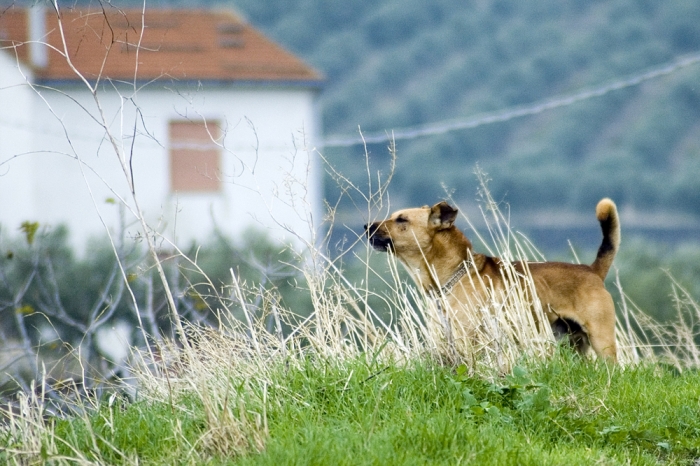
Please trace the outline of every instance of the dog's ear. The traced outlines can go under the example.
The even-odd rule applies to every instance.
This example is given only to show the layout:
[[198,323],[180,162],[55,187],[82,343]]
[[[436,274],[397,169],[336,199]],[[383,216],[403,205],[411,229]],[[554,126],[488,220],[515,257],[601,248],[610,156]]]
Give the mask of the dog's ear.
[[451,227],[456,219],[458,210],[452,207],[446,201],[442,201],[434,205],[431,209],[429,220],[429,224],[439,230],[445,229]]

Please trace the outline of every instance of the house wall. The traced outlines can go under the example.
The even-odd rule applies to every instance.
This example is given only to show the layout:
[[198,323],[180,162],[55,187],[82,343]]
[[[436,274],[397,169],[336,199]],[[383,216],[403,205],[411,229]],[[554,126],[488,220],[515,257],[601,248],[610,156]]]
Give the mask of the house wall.
[[33,78],[31,71],[25,67],[20,65],[12,54],[0,51],[0,232],[7,234],[17,234],[21,223],[37,216],[34,210],[36,193],[32,182],[33,160],[30,152],[34,135],[34,122],[32,116],[32,103],[34,99],[34,91],[25,83]]
[[[0,200],[20,189],[33,190],[20,203],[2,201],[0,224],[13,228],[22,220],[35,220],[44,225],[67,224],[74,244],[82,250],[91,237],[103,236],[106,228],[114,235],[125,229],[127,236],[138,236],[141,230],[131,209],[135,208],[128,179],[133,171],[136,200],[151,226],[182,247],[205,242],[216,228],[233,239],[250,226],[267,231],[274,239],[299,243],[292,231],[305,240],[311,239],[313,226],[309,224],[309,216],[319,222],[321,198],[320,171],[312,151],[319,134],[314,90],[302,87],[202,85],[197,87],[154,83],[135,92],[133,87],[105,85],[98,91],[99,106],[84,86],[58,83],[53,86],[61,91],[45,90],[19,101],[19,94],[0,91],[0,108],[6,108],[6,102],[15,102],[18,108],[31,108],[22,125],[30,140],[19,140],[10,147],[0,146],[1,162],[30,149],[33,154],[6,162],[0,180]],[[217,193],[173,193],[169,187],[168,122],[185,118],[195,120],[219,120],[225,135],[222,142],[222,190]],[[117,144],[115,149],[99,123],[104,117]],[[0,122],[8,117],[0,112]]]

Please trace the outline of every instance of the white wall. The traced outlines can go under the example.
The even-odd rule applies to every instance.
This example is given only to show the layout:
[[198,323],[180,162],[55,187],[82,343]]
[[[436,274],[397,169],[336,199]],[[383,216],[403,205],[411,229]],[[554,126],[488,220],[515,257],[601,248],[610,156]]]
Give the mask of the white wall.
[[36,203],[31,174],[33,170],[33,155],[27,153],[31,150],[33,134],[32,103],[35,95],[24,79],[33,79],[30,70],[20,66],[14,56],[7,52],[0,50],[0,230],[7,234],[17,234],[20,224],[35,217],[34,207]]
[[[192,240],[205,241],[215,226],[233,238],[250,225],[269,230],[272,237],[284,240],[293,239],[278,223],[285,225],[308,240],[312,236],[307,223],[309,213],[320,222],[321,185],[318,163],[312,161],[310,174],[308,153],[320,135],[313,90],[302,88],[207,86],[200,88],[173,88],[172,83],[151,85],[134,93],[134,88],[122,87],[118,93],[110,87],[98,93],[102,110],[118,143],[117,153],[94,118],[101,121],[100,112],[92,96],[81,86],[60,87],[62,92],[42,91],[39,96],[25,86],[8,90],[6,85],[0,87],[0,163],[4,162],[0,179],[0,224],[16,228],[18,221],[35,220],[43,224],[68,224],[74,244],[81,248],[90,237],[104,234],[105,226],[117,233],[120,222],[119,204],[107,200],[122,198],[133,208],[128,184],[117,154],[123,156],[129,171],[133,167],[137,199],[150,224],[182,246],[188,246]],[[222,156],[222,192],[217,194],[171,194],[169,184],[168,121],[185,117],[195,120],[203,118],[221,120],[226,131]],[[21,129],[31,140],[19,138],[10,145],[4,144],[8,131],[15,134],[6,121],[14,122],[15,114],[6,110],[10,106],[22,110]],[[130,235],[137,235],[140,230],[128,208],[124,217]],[[299,181],[291,187],[293,203],[287,188],[290,175]],[[0,65],[0,76],[4,76],[7,65],[5,59]],[[28,150],[34,153],[15,159],[11,157]],[[22,193],[20,201],[15,202],[15,193]]]

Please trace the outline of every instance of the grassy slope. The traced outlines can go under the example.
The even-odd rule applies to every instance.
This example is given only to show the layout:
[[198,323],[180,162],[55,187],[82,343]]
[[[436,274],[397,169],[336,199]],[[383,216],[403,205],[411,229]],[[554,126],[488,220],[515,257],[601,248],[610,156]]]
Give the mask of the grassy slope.
[[[280,368],[265,398],[269,435],[262,453],[251,453],[237,458],[240,464],[439,464],[592,464],[601,460],[604,464],[689,464],[700,455],[700,372],[679,373],[662,367],[614,368],[585,362],[565,353],[547,363],[517,368],[509,375],[490,382],[428,363],[416,363],[407,368],[362,362],[309,361],[300,370]],[[173,410],[166,404],[135,403],[125,409],[102,407],[88,429],[83,421],[58,421],[57,432],[90,458],[119,462],[139,457],[143,464],[196,463],[208,460],[216,464],[235,460],[235,448],[228,449],[229,455],[216,456],[216,448],[205,448],[203,439],[207,417],[202,407],[183,398]],[[252,401],[246,408],[251,418],[263,408]],[[94,444],[86,434],[90,429],[104,440]],[[71,455],[71,448],[63,445],[60,450]],[[101,453],[95,457],[89,452],[97,447]]]

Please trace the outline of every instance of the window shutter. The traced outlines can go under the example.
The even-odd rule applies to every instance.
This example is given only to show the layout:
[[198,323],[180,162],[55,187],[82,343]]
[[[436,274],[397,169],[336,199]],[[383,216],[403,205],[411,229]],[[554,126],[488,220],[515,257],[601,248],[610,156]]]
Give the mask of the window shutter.
[[220,148],[217,144],[220,138],[220,128],[218,122],[203,122],[181,121],[171,121],[169,127],[171,192],[215,192],[221,189]]

